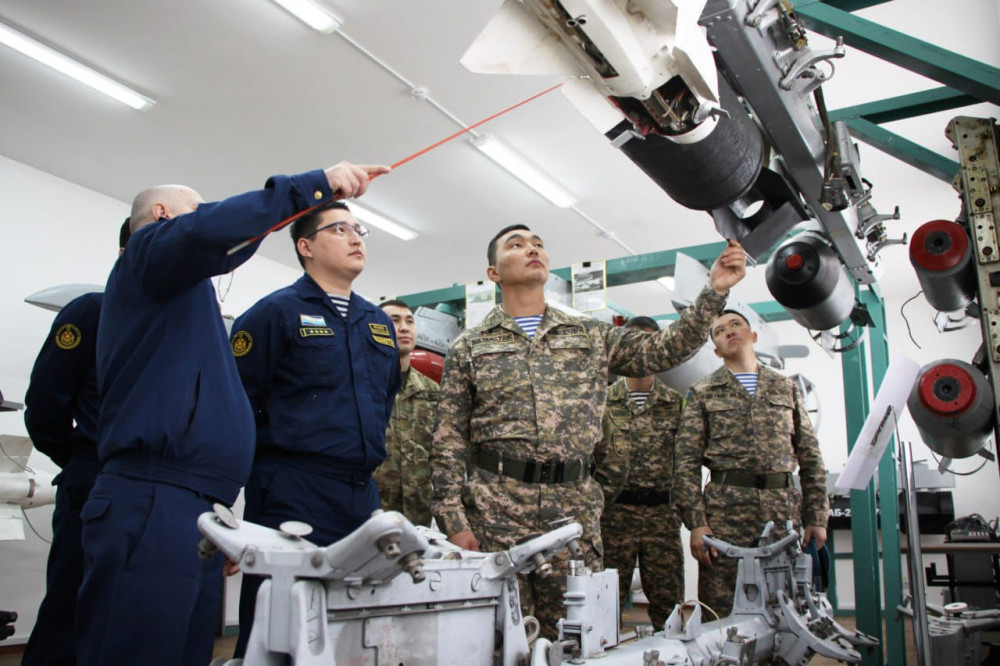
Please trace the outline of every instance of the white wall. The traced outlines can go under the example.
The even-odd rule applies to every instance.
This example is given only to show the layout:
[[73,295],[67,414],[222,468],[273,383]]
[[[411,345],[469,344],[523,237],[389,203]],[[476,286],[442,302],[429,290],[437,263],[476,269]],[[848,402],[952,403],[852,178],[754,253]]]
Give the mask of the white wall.
[[[22,403],[33,362],[52,322],[53,313],[22,302],[25,296],[41,289],[67,283],[103,284],[117,255],[118,229],[128,213],[128,205],[0,156],[0,228],[3,240],[0,244],[0,336],[0,389],[6,399]],[[31,631],[44,590],[44,573],[49,544],[29,531],[26,541],[0,541],[0,609],[17,611],[16,634],[3,644],[23,642]],[[255,257],[237,270],[222,307],[225,314],[239,315],[264,294],[294,281],[301,272],[267,259]],[[29,510],[27,516],[43,539],[51,539],[51,506]],[[26,435],[22,412],[0,413],[0,434]],[[46,457],[36,452],[31,457],[30,466],[55,472],[56,468]],[[221,291],[225,294],[229,276],[222,278]]]

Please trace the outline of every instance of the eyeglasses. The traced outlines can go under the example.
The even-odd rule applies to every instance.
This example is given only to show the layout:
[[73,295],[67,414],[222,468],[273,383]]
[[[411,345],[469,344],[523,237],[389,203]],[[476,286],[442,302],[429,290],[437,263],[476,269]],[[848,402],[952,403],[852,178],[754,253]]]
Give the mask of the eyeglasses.
[[304,237],[309,238],[325,230],[331,230],[335,236],[345,237],[352,232],[360,238],[364,238],[368,236],[369,230],[359,223],[351,223],[343,221],[337,221],[318,228]]

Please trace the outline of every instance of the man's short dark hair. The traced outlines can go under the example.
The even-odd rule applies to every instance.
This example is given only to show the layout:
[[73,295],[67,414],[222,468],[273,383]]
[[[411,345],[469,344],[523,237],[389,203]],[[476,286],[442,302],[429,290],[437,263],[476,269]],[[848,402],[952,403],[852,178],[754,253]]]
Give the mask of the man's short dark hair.
[[124,249],[131,235],[130,222],[131,218],[127,217],[120,228],[119,239],[119,248]]
[[628,320],[624,325],[625,328],[631,328],[648,329],[654,331],[660,330],[658,323],[650,317],[646,316],[635,316]]
[[396,307],[405,308],[412,311],[412,308],[406,303],[402,300],[398,299],[390,299],[382,302],[378,304],[378,307],[384,310],[387,307],[391,306]]
[[310,236],[317,230],[322,213],[328,210],[339,209],[350,211],[349,207],[344,203],[340,201],[330,201],[319,206],[304,215],[291,224],[290,228],[290,232],[295,248],[296,256],[301,266],[305,268],[304,257],[298,252],[297,245],[297,241],[302,238]]
[[487,251],[488,265],[491,266],[495,266],[496,262],[496,255],[497,241],[506,234],[515,230],[525,230],[530,231],[529,227],[523,224],[515,224],[506,227],[500,231],[493,237],[489,243]]
[[747,317],[741,312],[737,310],[733,309],[723,309],[715,318],[715,320],[727,314],[732,314],[737,316],[744,320],[751,329],[753,328]]

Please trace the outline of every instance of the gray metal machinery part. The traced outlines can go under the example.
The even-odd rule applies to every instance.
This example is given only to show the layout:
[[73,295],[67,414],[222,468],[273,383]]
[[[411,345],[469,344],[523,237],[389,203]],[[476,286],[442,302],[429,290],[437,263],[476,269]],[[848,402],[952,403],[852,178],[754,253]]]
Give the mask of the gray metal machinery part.
[[853,287],[836,254],[826,241],[811,233],[803,233],[786,242],[777,249],[768,262],[765,275],[767,286],[772,295],[799,324],[814,330],[826,330],[838,325],[850,315],[855,303]]
[[[970,231],[983,336],[985,370],[992,386],[993,409],[995,417],[1000,406],[1000,290],[996,289],[1000,281],[1000,244],[997,233],[997,213],[1000,209],[1000,135],[995,119],[960,116],[950,120],[945,133],[959,153],[960,172],[956,178],[963,200],[963,215]],[[994,426],[995,441],[1000,441],[1000,434]]]
[[829,210],[822,205],[821,197],[826,177],[828,146],[837,146],[836,136],[826,137],[815,109],[811,93],[829,77],[829,67],[821,68],[817,64],[844,55],[841,45],[828,52],[813,51],[807,47],[805,33],[783,9],[785,5],[775,0],[760,0],[751,9],[745,0],[708,0],[700,21],[714,50],[719,68],[754,113],[777,157],[771,164],[801,195],[810,213],[819,221],[854,281],[860,284],[874,284],[880,271],[877,259],[867,247],[864,232],[878,216],[871,204],[869,194],[857,179],[858,165],[851,145],[838,148],[843,168],[852,177],[843,179],[851,187],[847,193],[848,205],[841,210]]
[[[668,137],[651,132],[644,136],[635,136],[621,144],[621,150],[627,156],[675,201],[688,208],[706,211],[726,205],[743,197],[755,183],[763,165],[764,149],[761,134],[726,81],[720,78],[719,89],[721,105],[729,114],[719,118],[716,127],[702,140],[692,143],[679,143]],[[631,131],[632,123],[626,119],[606,133],[607,138],[614,140],[624,132]]]
[[966,230],[959,224],[943,220],[934,220],[921,225],[914,234],[910,242],[909,255],[925,297],[932,307],[942,312],[951,312],[964,308],[974,299],[976,292],[975,271],[972,260],[972,247]]
[[[530,651],[518,594],[518,575],[536,569],[539,555],[547,559],[580,538],[583,529],[574,522],[496,554],[463,551],[447,541],[444,535],[411,525],[400,513],[379,511],[356,531],[326,548],[244,521],[233,526],[215,513],[201,515],[197,525],[206,538],[246,570],[269,577],[262,585],[244,666],[279,666],[289,654],[297,666],[366,663],[380,666],[458,664],[465,666],[520,666],[527,663],[549,666],[563,661],[619,666],[641,663],[642,654],[657,652],[659,662],[709,666],[738,663],[767,663],[805,664],[815,653],[855,664],[861,658],[855,647],[876,645],[871,638],[844,629],[833,620],[829,604],[812,589],[811,559],[799,548],[800,535],[793,531],[778,539],[768,525],[757,548],[739,548],[717,541],[712,544],[740,560],[734,613],[720,621],[702,623],[700,607],[688,618],[677,606],[661,632],[617,647],[619,619],[617,577],[615,571],[593,572],[580,564],[572,568],[567,594],[567,618],[560,623],[560,640],[553,644],[541,637]],[[416,576],[403,562],[411,555],[423,562],[423,578]]]
[[986,445],[994,427],[992,392],[987,378],[974,366],[957,359],[942,359],[921,368],[906,404],[923,440],[932,451],[944,457],[959,459],[974,455]]

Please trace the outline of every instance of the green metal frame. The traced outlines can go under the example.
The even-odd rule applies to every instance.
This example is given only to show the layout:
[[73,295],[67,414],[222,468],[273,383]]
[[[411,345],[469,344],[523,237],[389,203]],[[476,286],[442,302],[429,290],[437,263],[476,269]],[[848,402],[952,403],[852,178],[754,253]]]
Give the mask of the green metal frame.
[[902,161],[935,177],[950,183],[958,171],[958,163],[883,128],[878,124],[984,102],[1000,103],[1000,69],[982,63],[853,15],[851,11],[882,3],[877,0],[795,0],[795,13],[809,29],[832,38],[843,37],[846,44],[942,83],[945,87],[831,111],[831,121],[844,120],[852,136]]
[[[892,440],[878,467],[878,495],[873,480],[865,491],[851,491],[851,517],[855,590],[855,615],[858,629],[879,639],[885,651],[886,663],[881,649],[863,657],[863,666],[888,664],[904,666],[906,661],[904,624],[895,609],[902,601],[902,566],[900,558],[900,534],[898,529],[881,529],[882,568],[879,570],[879,532],[876,515],[876,496],[883,526],[896,526],[899,514],[896,475],[895,444]],[[874,322],[867,341],[842,355],[848,445],[850,450],[861,431],[871,405],[868,377],[870,371],[873,386],[877,392],[888,367],[888,344],[884,306],[877,285],[857,291],[858,301],[866,307]],[[886,611],[881,611],[883,598]]]
[[[611,287],[655,280],[660,277],[673,275],[678,253],[687,255],[706,265],[710,265],[726,246],[726,242],[720,241],[678,249],[661,251],[606,260],[606,274],[607,286]],[[457,284],[449,287],[406,295],[398,297],[414,308],[421,306],[443,309],[457,308],[458,312],[464,311],[465,302],[465,284]],[[561,267],[549,271],[565,280],[571,280],[571,267]],[[609,303],[609,307],[627,316],[633,316],[630,312],[619,306]]]

